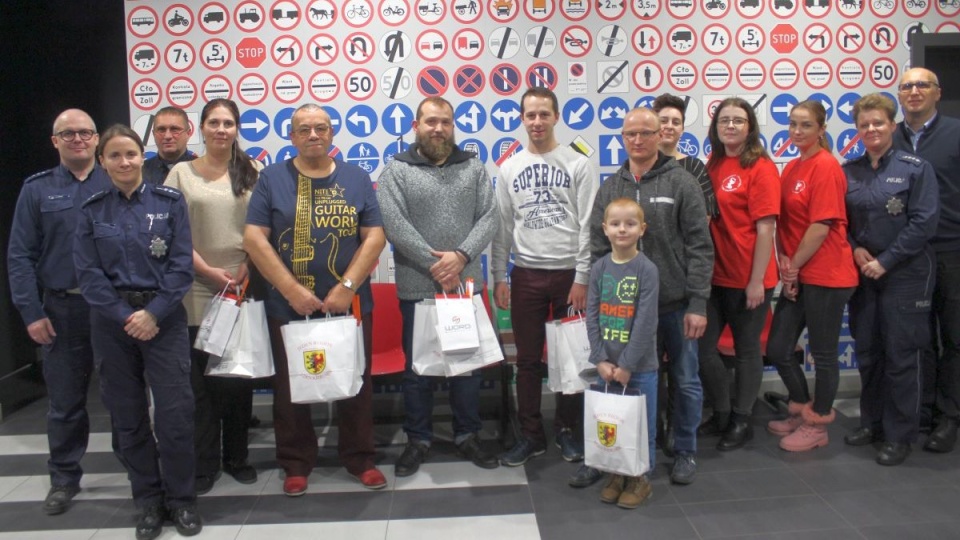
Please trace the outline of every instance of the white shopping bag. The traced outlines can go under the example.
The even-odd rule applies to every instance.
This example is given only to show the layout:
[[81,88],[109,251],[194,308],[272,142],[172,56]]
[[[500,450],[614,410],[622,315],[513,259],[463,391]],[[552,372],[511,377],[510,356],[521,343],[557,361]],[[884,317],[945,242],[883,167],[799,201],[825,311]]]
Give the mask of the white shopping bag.
[[649,470],[649,451],[646,421],[646,399],[635,391],[617,392],[607,393],[608,387],[604,385],[591,385],[585,392],[584,427],[585,441],[585,464],[602,471],[634,477],[644,474]]
[[581,315],[573,315],[562,319],[550,321],[545,324],[547,353],[548,375],[548,386],[551,391],[572,394],[582,393],[590,384],[579,375],[585,370],[589,370],[593,366],[589,363],[590,347],[585,320]]
[[479,335],[474,303],[469,295],[456,295],[438,294],[435,299],[437,320],[436,331],[439,337],[442,352],[452,352],[475,351],[479,346]]
[[440,351],[439,341],[436,330],[437,322],[436,305],[434,300],[427,299],[415,305],[414,322],[412,341],[412,368],[415,373],[425,376],[444,376],[443,357]]
[[480,295],[473,295],[473,305],[475,310],[478,330],[479,344],[478,348],[471,352],[443,353],[444,374],[448,377],[462,375],[498,362],[504,359],[503,353],[497,336]]
[[358,394],[363,383],[363,374],[365,367],[362,331],[353,315],[291,322],[281,327],[290,378],[291,402],[296,403],[330,402],[352,397]]
[[262,301],[247,300],[242,302],[238,319],[222,357],[210,355],[205,375],[211,376],[245,378],[261,378],[273,376],[275,372],[264,305]]
[[436,305],[434,300],[428,299],[417,304],[415,310],[412,350],[412,366],[415,373],[427,376],[457,376],[503,360],[503,356],[496,333],[488,316],[480,296],[474,294],[471,304],[476,311],[479,346],[474,351],[446,352],[442,350],[436,326]]
[[222,356],[240,313],[237,296],[227,293],[227,287],[220,293],[215,295],[205,309],[194,345],[195,348],[214,355]]

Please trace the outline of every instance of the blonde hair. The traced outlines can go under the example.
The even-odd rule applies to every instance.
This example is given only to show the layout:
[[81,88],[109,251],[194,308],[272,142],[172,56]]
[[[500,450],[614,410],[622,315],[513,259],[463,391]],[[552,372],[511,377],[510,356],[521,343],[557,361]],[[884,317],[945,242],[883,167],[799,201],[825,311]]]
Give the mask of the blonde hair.
[[603,220],[604,224],[607,220],[609,215],[610,209],[614,207],[625,208],[631,208],[636,210],[637,216],[641,223],[645,222],[645,216],[643,208],[634,199],[627,197],[621,197],[609,202],[604,211]]

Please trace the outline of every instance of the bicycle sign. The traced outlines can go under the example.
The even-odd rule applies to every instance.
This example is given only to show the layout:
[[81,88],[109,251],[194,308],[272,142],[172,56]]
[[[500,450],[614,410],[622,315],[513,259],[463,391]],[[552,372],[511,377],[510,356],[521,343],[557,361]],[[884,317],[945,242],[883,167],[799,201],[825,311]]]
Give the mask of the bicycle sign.
[[344,5],[342,9],[343,19],[348,25],[357,28],[367,25],[373,17],[373,9],[370,0],[349,0]]

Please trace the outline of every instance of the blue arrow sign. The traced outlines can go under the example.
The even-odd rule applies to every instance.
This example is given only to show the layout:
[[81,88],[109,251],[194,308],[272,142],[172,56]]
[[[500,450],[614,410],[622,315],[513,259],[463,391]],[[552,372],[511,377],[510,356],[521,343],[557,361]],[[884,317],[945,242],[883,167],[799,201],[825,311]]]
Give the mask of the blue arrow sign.
[[602,166],[619,166],[626,160],[627,154],[621,139],[619,135],[600,135],[599,140],[599,147],[598,151],[600,164]]
[[855,124],[855,120],[852,115],[852,111],[854,103],[861,98],[860,94],[853,92],[849,92],[842,95],[837,101],[837,105],[836,107],[838,119],[845,123],[851,124]]
[[258,109],[247,109],[240,117],[239,131],[242,138],[247,141],[252,142],[262,141],[269,133],[270,129],[270,120],[266,113]]
[[393,159],[396,154],[404,152],[409,148],[409,144],[399,139],[389,144],[382,152],[384,167]]
[[623,120],[630,108],[624,100],[618,97],[608,97],[601,102],[598,108],[598,118],[601,124],[605,127],[612,130],[622,130]]
[[789,114],[792,108],[800,102],[794,95],[788,93],[778,94],[771,102],[770,107],[771,118],[778,124],[783,125],[789,125]]
[[587,128],[593,123],[594,117],[594,110],[592,104],[587,100],[579,97],[568,100],[563,108],[562,115],[562,119],[571,129],[578,130],[582,130]]
[[480,161],[486,163],[488,155],[487,148],[480,140],[473,138],[463,140],[459,144],[461,150],[475,153]]
[[824,107],[826,111],[826,119],[829,120],[832,118],[834,111],[834,104],[831,98],[825,94],[821,93],[814,93],[809,96],[808,100],[820,102]]
[[369,106],[360,104],[353,107],[349,110],[346,116],[346,123],[349,133],[357,137],[364,137],[368,136],[374,132],[378,125],[378,118],[376,112]]
[[289,136],[290,132],[292,115],[295,110],[293,107],[287,107],[282,109],[274,116],[273,125],[274,132],[282,139],[289,140]]
[[491,122],[499,131],[506,132],[511,132],[519,128],[521,121],[521,114],[519,105],[515,100],[505,99],[496,103],[491,110]]
[[454,113],[455,122],[458,128],[467,133],[476,133],[482,129],[485,125],[487,120],[487,115],[483,106],[478,101],[465,101],[458,106]]
[[371,144],[363,142],[354,145],[348,150],[346,158],[347,162],[355,164],[369,174],[371,174],[378,167],[380,162],[378,150]]
[[644,107],[649,108],[653,108],[653,105],[655,98],[654,96],[646,96],[639,98],[635,104],[635,108]]
[[342,121],[341,116],[338,110],[330,106],[321,106],[324,110],[330,116],[332,129],[335,136],[339,133],[342,126]]
[[381,116],[381,122],[384,128],[389,134],[399,137],[409,132],[412,128],[412,122],[414,118],[414,113],[407,105],[400,103],[393,103],[384,109]]

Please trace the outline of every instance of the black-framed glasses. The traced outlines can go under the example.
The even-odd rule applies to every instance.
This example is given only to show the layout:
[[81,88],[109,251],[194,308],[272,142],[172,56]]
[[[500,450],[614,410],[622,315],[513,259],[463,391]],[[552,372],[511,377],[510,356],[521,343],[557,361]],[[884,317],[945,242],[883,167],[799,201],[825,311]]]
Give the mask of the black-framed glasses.
[[177,126],[159,126],[154,128],[154,132],[157,134],[162,136],[168,133],[172,136],[177,137],[184,133],[186,131],[184,128]]
[[66,142],[71,142],[75,140],[78,135],[82,141],[90,141],[97,132],[93,130],[86,129],[82,130],[63,130],[55,134],[61,139]]
[[746,118],[734,117],[720,117],[717,122],[718,125],[723,126],[731,124],[738,128],[746,125],[748,121]]
[[938,84],[933,82],[927,81],[916,81],[914,82],[907,82],[900,85],[899,88],[900,91],[906,93],[912,92],[915,88],[923,91],[928,90],[934,87],[938,86]]
[[322,136],[328,133],[331,129],[330,125],[323,124],[319,124],[314,126],[302,125],[295,130],[294,131],[298,136],[303,137],[309,137],[312,132],[316,132],[318,136]]

